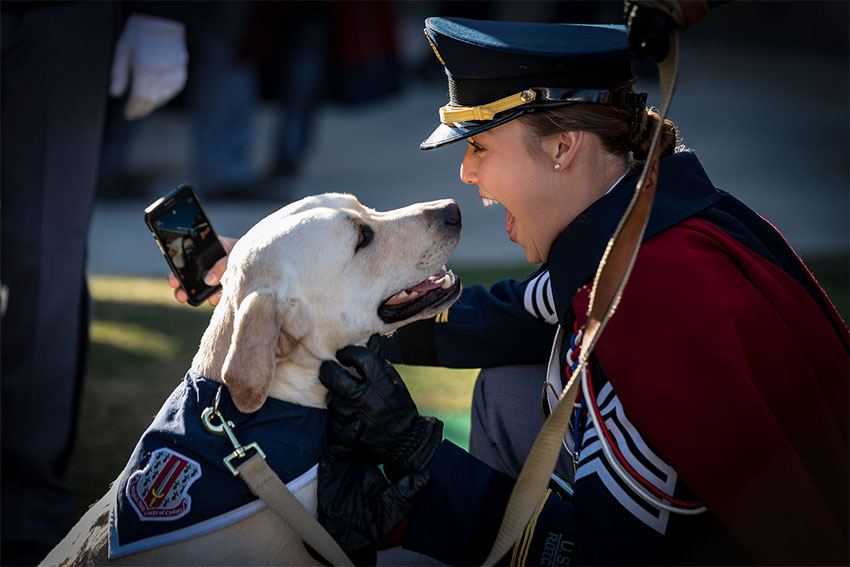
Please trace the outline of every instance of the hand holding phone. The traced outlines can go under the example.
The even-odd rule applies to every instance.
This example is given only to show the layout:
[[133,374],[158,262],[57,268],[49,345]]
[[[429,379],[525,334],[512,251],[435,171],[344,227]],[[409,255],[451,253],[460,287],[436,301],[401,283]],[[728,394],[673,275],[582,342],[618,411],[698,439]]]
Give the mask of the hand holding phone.
[[[215,286],[219,284],[227,266],[229,254],[238,239],[230,237],[219,236],[219,240],[228,255],[220,259],[209,269],[204,277],[204,282],[210,286]],[[168,285],[175,290],[174,295],[176,300],[181,303],[186,303],[188,297],[173,272],[169,271],[167,279]],[[211,306],[216,306],[221,298],[221,291],[211,294],[207,299]]]
[[193,188],[188,185],[181,185],[169,194],[157,200],[145,209],[145,221],[181,288],[185,292],[189,305],[197,306],[220,289],[220,285],[207,285],[203,280],[203,275],[221,258],[227,254],[208,219]]

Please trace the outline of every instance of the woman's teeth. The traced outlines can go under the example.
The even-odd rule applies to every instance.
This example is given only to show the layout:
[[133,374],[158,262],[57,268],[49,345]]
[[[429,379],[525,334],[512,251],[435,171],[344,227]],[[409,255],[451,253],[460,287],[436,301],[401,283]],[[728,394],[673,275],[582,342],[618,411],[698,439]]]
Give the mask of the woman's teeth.
[[484,207],[488,207],[492,205],[498,204],[498,201],[497,201],[493,199],[482,197],[482,200]]

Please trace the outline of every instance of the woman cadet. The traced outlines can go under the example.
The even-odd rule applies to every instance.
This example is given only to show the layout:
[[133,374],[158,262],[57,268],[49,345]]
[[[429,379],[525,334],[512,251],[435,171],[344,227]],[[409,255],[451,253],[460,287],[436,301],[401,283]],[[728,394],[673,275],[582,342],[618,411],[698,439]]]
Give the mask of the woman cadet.
[[[658,187],[644,240],[621,301],[589,361],[589,379],[576,402],[548,497],[505,560],[529,564],[848,563],[848,330],[811,274],[775,228],[729,194],[713,186],[694,153],[677,146],[677,127],[665,120]],[[357,562],[368,562],[387,539],[450,564],[481,563],[492,545],[511,489],[535,437],[571,370],[586,318],[590,284],[607,243],[633,193],[658,115],[645,107],[645,95],[635,93],[625,27],[519,23],[430,18],[425,35],[448,75],[450,102],[440,110],[441,124],[421,146],[425,150],[461,141],[467,145],[459,176],[488,203],[499,202],[506,210],[505,230],[540,270],[523,282],[504,280],[491,288],[469,287],[446,315],[405,328],[382,346],[390,361],[483,369],[474,392],[470,454],[442,439],[440,421],[419,415],[404,386],[376,347],[346,347],[337,358],[322,365],[321,380],[329,390],[334,442],[320,462],[319,520]],[[543,365],[551,356],[554,376]]]

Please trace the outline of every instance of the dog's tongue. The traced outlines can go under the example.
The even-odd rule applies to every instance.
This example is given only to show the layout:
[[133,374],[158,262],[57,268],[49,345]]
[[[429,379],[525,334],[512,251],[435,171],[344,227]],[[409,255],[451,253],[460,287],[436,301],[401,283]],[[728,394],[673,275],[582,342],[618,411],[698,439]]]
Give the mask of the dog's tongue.
[[440,287],[447,272],[445,269],[441,269],[418,284],[407,290],[410,291],[417,291],[423,293],[436,288]]
[[453,281],[453,277],[444,267],[437,271],[437,272],[421,282],[412,287],[408,288],[393,296],[385,302],[385,305],[392,306],[397,305],[411,301],[431,290],[443,287],[449,287]]

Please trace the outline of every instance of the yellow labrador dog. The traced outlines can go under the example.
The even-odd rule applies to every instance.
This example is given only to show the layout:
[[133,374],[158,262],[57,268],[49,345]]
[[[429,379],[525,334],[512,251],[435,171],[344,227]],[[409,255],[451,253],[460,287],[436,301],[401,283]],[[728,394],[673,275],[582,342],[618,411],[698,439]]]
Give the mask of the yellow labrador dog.
[[[388,334],[411,321],[432,317],[443,311],[460,295],[461,284],[444,266],[459,241],[461,226],[459,207],[453,200],[433,201],[382,213],[363,206],[352,195],[329,193],[294,202],[260,221],[234,246],[222,281],[223,295],[202,338],[189,375],[226,386],[235,408],[248,422],[274,404],[308,412],[326,408],[326,391],[318,381],[318,366],[348,344],[363,344],[374,333]],[[166,447],[141,453],[143,462],[135,472],[128,467],[105,496],[90,509],[42,563],[50,565],[203,565],[316,564],[295,534],[272,511],[256,500],[239,507],[240,514],[215,523],[216,518],[177,530],[179,537],[157,536],[154,546],[110,542],[117,512],[116,500],[126,493],[135,495],[125,506],[130,518],[144,528],[167,522],[204,503],[191,493],[201,478],[216,474],[194,459],[194,448],[183,451]],[[302,504],[316,515],[316,477],[304,473],[288,485]],[[268,455],[268,461],[294,459],[296,455]]]

